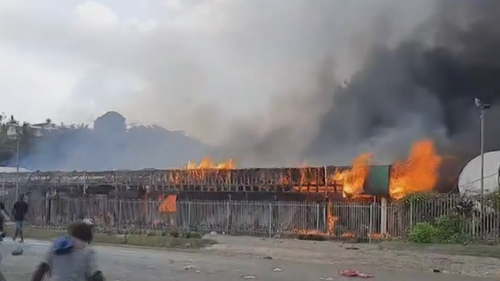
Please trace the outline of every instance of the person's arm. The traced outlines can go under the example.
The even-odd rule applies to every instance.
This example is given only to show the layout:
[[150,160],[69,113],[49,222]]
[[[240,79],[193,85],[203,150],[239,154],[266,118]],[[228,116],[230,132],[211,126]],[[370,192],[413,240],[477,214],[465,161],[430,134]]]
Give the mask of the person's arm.
[[49,250],[46,254],[44,258],[39,264],[35,270],[32,275],[31,281],[42,281],[45,275],[50,273],[50,266],[52,263],[53,258],[53,254],[52,250]]
[[92,250],[90,254],[89,253],[88,268],[88,272],[89,276],[88,280],[91,281],[105,281],[105,278],[102,272],[98,266],[97,258],[97,254],[95,250]]

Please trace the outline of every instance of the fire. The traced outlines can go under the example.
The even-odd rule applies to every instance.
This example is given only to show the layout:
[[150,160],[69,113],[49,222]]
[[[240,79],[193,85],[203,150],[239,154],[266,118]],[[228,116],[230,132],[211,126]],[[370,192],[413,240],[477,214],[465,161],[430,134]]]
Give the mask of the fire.
[[395,199],[399,199],[403,198],[407,195],[418,192],[429,192],[434,188],[438,180],[438,171],[442,161],[442,157],[437,154],[433,141],[429,139],[425,139],[414,144],[411,149],[407,160],[403,162],[401,161],[396,161],[392,166],[389,190],[390,196]]
[[224,162],[218,163],[213,162],[210,157],[204,157],[206,158],[202,159],[200,163],[198,164],[194,162],[190,161],[188,163],[183,169],[192,170],[215,169],[235,169],[235,165],[233,160],[229,159]]
[[[421,192],[428,192],[433,190],[439,178],[438,172],[442,161],[442,157],[438,155],[432,140],[428,139],[424,139],[413,144],[408,157],[407,161],[395,161],[392,166],[389,184],[389,193],[392,199],[400,199],[410,194]],[[371,158],[371,154],[367,153],[359,156],[355,159],[352,168],[347,170],[341,171],[337,170],[333,176],[333,180],[343,183],[343,191],[344,197],[355,197],[363,194],[363,187],[369,172],[369,166]]]
[[362,194],[365,181],[367,178],[369,171],[369,165],[372,155],[368,153],[360,155],[353,162],[352,168],[342,171],[337,170],[333,176],[333,180],[336,181],[341,182],[343,186],[343,193],[344,197],[350,197]]
[[165,199],[164,197],[160,195],[158,199],[159,200],[161,201],[160,205],[158,207],[158,212],[163,213],[175,213],[177,205],[176,206],[177,196],[175,195],[168,195]]

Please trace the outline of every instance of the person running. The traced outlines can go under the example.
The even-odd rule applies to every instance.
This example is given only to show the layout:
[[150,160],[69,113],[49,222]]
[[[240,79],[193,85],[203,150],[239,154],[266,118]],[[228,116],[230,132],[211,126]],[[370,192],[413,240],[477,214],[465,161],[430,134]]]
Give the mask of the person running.
[[16,241],[18,234],[21,238],[20,242],[22,243],[24,242],[23,229],[23,223],[26,215],[28,211],[28,204],[23,200],[25,199],[24,195],[20,195],[19,199],[14,205],[12,211],[12,215],[14,219],[16,227],[15,229],[15,233],[12,240]]
[[9,217],[5,209],[5,204],[2,202],[0,202],[0,241],[4,241],[3,240],[6,236],[4,228],[5,228],[5,222],[9,220]]
[[32,276],[31,281],[42,281],[45,276],[49,276],[49,281],[105,281],[104,276],[98,265],[96,251],[89,245],[93,238],[92,225],[85,221],[75,223],[68,228],[69,236],[63,236],[56,239],[42,261],[37,267]]

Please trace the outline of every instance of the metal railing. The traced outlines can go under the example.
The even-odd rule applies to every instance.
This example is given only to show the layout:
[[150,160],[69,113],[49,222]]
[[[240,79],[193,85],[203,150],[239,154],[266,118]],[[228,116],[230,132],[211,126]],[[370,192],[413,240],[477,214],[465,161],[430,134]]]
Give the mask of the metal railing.
[[[401,239],[406,237],[411,229],[419,222],[433,223],[439,218],[445,216],[459,217],[462,234],[473,239],[500,239],[500,209],[486,208],[485,214],[479,214],[478,200],[449,196],[430,199],[387,203],[337,202],[321,202],[239,201],[178,201],[167,212],[160,209],[161,201],[143,200],[122,200],[103,198],[30,198],[28,220],[33,227],[64,227],[69,223],[82,218],[92,218],[98,226],[113,231],[124,231],[137,233],[149,231],[166,231],[175,230],[209,232],[214,231],[231,235],[279,236],[283,237],[307,234],[319,234],[335,239],[359,239],[363,241],[371,241],[375,239]],[[7,208],[12,207],[12,202],[6,202]]]

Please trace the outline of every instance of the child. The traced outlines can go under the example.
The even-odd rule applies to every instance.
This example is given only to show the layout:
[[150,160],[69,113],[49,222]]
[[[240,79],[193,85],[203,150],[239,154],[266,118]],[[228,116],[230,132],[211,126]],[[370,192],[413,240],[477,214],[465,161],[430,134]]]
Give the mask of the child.
[[87,222],[83,221],[72,224],[69,229],[69,236],[64,236],[57,238],[43,260],[38,266],[32,276],[32,281],[42,281],[45,275],[50,275],[50,281],[104,281],[104,277],[98,266],[95,250],[89,245],[93,239],[92,226]]

